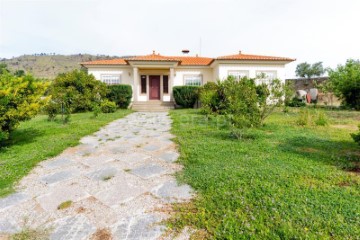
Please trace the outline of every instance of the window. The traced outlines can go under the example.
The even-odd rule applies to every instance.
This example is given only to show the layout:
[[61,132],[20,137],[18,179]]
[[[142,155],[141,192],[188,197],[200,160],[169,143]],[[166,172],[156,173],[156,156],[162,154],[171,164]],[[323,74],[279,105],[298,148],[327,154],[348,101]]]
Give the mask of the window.
[[202,75],[185,75],[184,78],[184,84],[190,86],[201,86],[202,84]]
[[257,70],[256,75],[258,79],[258,83],[261,84],[265,83],[265,84],[269,85],[271,82],[273,80],[277,78],[277,72],[275,71],[258,71]]
[[168,94],[169,92],[169,84],[168,77],[169,76],[165,75],[163,77],[163,92],[164,94]]
[[120,84],[121,82],[121,75],[115,74],[108,74],[104,75],[101,75],[101,81],[107,84],[108,85],[113,85]]
[[141,75],[141,92],[142,94],[146,94],[147,90],[147,82],[146,75]]
[[232,76],[236,78],[236,79],[240,79],[244,77],[249,77],[249,71],[246,71],[243,70],[239,71],[230,71],[228,72],[228,76]]

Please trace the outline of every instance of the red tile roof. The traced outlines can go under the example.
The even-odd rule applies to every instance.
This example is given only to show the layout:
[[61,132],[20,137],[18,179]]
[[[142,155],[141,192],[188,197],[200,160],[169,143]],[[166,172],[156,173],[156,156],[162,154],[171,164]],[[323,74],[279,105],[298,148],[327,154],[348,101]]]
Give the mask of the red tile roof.
[[206,66],[211,64],[214,60],[213,58],[204,57],[200,57],[196,56],[197,57],[183,56],[179,56],[177,57],[173,57],[180,61],[180,65],[187,66]]
[[256,55],[244,54],[240,52],[239,54],[223,56],[217,58],[217,60],[259,60],[278,61],[295,61],[295,59],[294,59],[283,57],[268,56]]
[[119,58],[120,59],[104,60],[99,60],[80,63],[86,65],[129,65],[128,61],[160,61],[179,62],[179,65],[186,66],[207,66],[211,64],[215,60],[258,60],[279,61],[294,61],[295,59],[288,58],[282,57],[266,56],[245,54],[240,53],[238,54],[219,57],[215,59],[206,57],[202,57],[194,56],[196,57],[188,56],[163,56],[159,54],[155,54],[153,51],[153,54],[141,56],[137,56],[123,59]]
[[118,58],[120,59],[103,60],[98,60],[86,62],[82,62],[81,64],[92,65],[127,65],[127,62],[123,59]]

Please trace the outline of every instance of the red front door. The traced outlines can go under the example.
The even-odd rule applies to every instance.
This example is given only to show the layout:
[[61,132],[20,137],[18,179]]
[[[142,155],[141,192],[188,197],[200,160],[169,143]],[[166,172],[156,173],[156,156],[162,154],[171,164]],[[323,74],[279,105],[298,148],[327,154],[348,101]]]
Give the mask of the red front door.
[[160,76],[149,76],[150,92],[150,100],[160,100]]

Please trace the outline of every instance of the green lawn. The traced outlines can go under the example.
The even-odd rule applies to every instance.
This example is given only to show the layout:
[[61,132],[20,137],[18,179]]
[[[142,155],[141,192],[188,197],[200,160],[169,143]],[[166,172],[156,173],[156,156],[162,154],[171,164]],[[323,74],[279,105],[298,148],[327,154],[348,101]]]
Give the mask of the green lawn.
[[360,147],[353,142],[349,134],[355,131],[360,119],[360,112],[326,111],[331,124],[326,127],[301,127],[296,125],[297,111],[293,109],[287,114],[278,111],[268,119],[265,126],[259,129],[252,129],[249,134],[249,138],[245,140],[237,140],[229,137],[229,131],[219,119],[207,120],[195,110],[172,110],[171,115],[174,122],[172,130],[180,147],[181,156],[179,160],[185,167],[178,177],[182,181],[191,185],[199,195],[193,202],[175,206],[176,215],[169,223],[173,229],[179,230],[188,225],[199,230],[194,238],[207,237],[221,239],[360,239],[360,173],[359,173]]
[[29,121],[21,123],[18,129],[13,132],[10,139],[5,147],[0,148],[0,196],[3,196],[13,191],[13,184],[29,173],[29,171],[41,161],[59,154],[68,147],[77,145],[81,137],[92,133],[96,131],[101,127],[112,121],[123,117],[131,112],[130,110],[118,110],[116,113],[101,114],[96,118],[92,118],[93,113],[88,113],[72,114],[70,123],[64,125],[59,121],[51,122],[47,121],[47,116],[41,115]]

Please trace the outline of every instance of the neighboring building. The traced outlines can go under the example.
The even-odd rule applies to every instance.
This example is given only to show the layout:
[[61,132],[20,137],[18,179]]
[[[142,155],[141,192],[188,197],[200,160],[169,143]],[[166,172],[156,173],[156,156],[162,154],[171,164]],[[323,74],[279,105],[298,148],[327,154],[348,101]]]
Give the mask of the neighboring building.
[[154,52],[149,55],[132,57],[122,59],[102,60],[87,62],[83,62],[82,65],[87,68],[89,74],[93,74],[95,78],[107,84],[130,84],[133,88],[133,99],[134,105],[155,100],[159,102],[172,102],[172,87],[184,85],[200,86],[208,82],[212,82],[225,79],[230,75],[237,77],[241,77],[246,76],[254,79],[259,74],[263,73],[268,77],[263,81],[271,81],[271,79],[278,78],[285,82],[285,65],[295,60],[290,58],[243,54],[240,52],[238,54],[213,58],[194,56],[163,56]]

